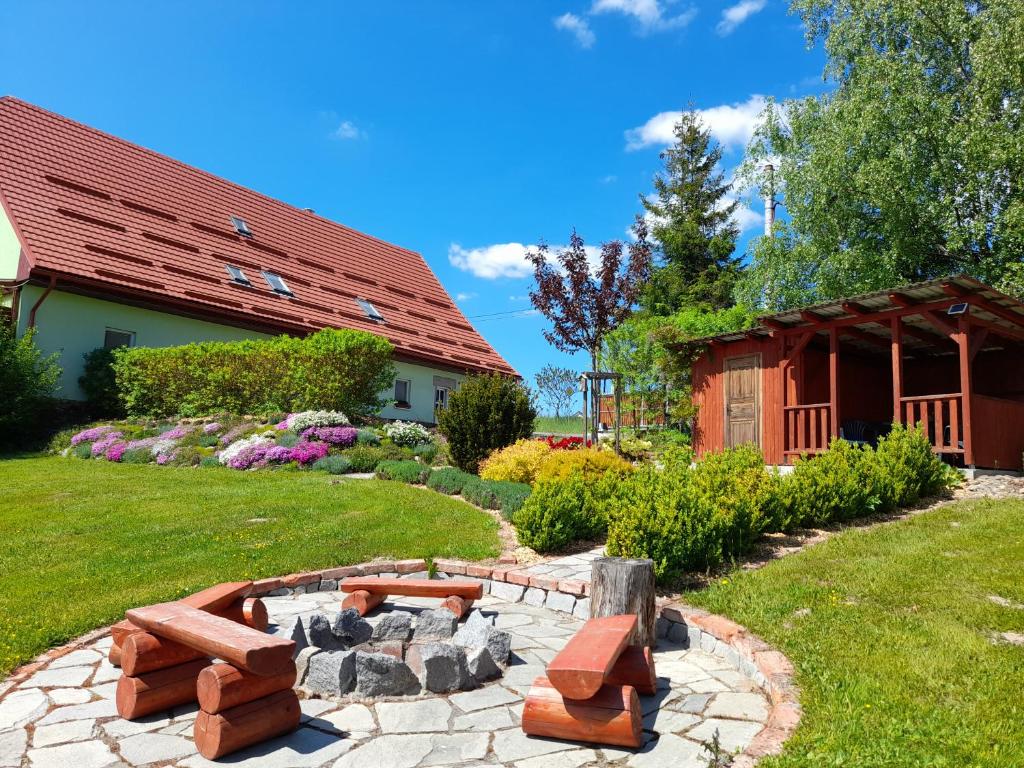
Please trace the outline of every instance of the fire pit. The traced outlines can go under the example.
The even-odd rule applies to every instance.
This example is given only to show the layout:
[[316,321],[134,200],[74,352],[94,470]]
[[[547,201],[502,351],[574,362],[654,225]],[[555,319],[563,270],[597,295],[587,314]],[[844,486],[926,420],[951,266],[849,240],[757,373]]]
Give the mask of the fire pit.
[[461,624],[456,616],[446,609],[407,610],[394,608],[364,618],[353,608],[336,614],[314,613],[305,621],[297,616],[278,632],[296,641],[299,650],[296,662],[298,670],[297,685],[309,694],[325,698],[353,695],[358,698],[406,696],[429,692],[437,694],[473,690],[501,676],[510,656],[511,635],[494,627],[494,618],[474,609]]

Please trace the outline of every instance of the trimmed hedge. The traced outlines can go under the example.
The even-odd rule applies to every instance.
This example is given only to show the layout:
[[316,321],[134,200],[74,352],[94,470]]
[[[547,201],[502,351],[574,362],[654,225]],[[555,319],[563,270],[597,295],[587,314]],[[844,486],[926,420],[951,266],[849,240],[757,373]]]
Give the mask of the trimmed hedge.
[[426,484],[429,488],[448,495],[457,495],[461,493],[465,484],[472,480],[476,480],[475,476],[453,467],[445,467],[434,470],[427,480]]
[[136,347],[115,349],[113,366],[120,399],[130,416],[195,416],[218,412],[262,414],[278,411],[339,410],[350,415],[374,413],[385,404],[378,396],[394,379],[391,343],[382,337],[367,332],[343,329],[325,329],[302,339],[283,335],[272,339],[231,342],[204,342],[165,348]]
[[527,484],[504,481],[495,481],[483,480],[471,475],[469,480],[463,485],[462,496],[469,502],[486,509],[500,510],[504,518],[509,519],[521,507],[525,499],[531,495],[532,491],[531,487]]

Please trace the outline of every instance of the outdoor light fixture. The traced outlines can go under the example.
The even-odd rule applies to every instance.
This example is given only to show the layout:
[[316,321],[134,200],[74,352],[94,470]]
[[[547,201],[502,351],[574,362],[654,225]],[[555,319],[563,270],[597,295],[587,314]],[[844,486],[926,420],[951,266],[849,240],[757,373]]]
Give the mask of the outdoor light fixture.
[[962,302],[950,306],[947,310],[947,314],[950,316],[957,316],[966,314],[968,310],[968,303]]

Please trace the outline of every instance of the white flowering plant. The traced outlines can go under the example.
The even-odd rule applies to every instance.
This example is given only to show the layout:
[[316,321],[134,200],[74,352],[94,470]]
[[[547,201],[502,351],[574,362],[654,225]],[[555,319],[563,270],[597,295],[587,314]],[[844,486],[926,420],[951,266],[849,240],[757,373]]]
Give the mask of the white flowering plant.
[[417,423],[397,421],[385,425],[383,429],[387,436],[395,445],[409,447],[431,442],[431,436],[425,427]]
[[323,427],[350,426],[350,421],[344,413],[337,411],[306,411],[290,414],[285,421],[287,428],[300,433],[311,427]]
[[232,443],[222,450],[218,455],[219,463],[225,466],[231,466],[231,462],[243,452],[250,448],[262,445],[272,445],[275,441],[273,432],[267,432],[257,433],[245,438],[240,439]]

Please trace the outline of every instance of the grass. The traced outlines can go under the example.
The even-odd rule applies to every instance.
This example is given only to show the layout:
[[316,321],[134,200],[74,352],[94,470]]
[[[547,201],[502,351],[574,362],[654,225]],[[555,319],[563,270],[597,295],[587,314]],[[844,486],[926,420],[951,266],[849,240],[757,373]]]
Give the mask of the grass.
[[497,524],[486,514],[458,500],[400,483],[373,480],[332,482],[330,475],[284,471],[247,473],[218,468],[196,470],[125,465],[50,457],[0,460],[5,499],[0,524],[0,677],[47,648],[120,618],[128,607],[176,598],[217,582],[264,577],[363,561],[379,556],[410,558],[439,556],[475,559],[498,555]]
[[988,597],[994,594],[1024,604],[1024,501],[965,501],[897,523],[866,529],[852,529],[814,548],[775,562],[758,571],[738,573],[686,598],[697,605],[737,620],[786,653],[795,665],[805,715],[782,756],[761,763],[765,768],[800,767],[868,767],[1024,766],[1024,648],[992,643],[993,632],[1024,632],[1024,609],[997,606]]
[[541,416],[537,416],[534,422],[534,431],[547,434],[576,435],[580,435],[583,428],[582,418],[578,416],[567,417]]

